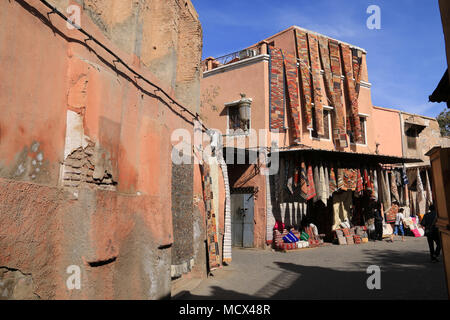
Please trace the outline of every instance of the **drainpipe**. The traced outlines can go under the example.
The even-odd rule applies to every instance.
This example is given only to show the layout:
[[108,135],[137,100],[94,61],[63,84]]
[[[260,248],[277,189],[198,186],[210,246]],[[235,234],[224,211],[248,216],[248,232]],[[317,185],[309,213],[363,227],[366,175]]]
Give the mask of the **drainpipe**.
[[[401,132],[401,136],[402,152],[402,157],[404,158],[406,157],[405,153],[404,140],[404,132],[405,134],[404,128],[403,115],[402,111],[399,111],[399,115]],[[406,204],[409,208],[410,206],[408,202],[409,202],[409,194],[408,186],[406,185],[404,186],[404,190],[405,196],[404,194],[405,206]],[[403,169],[406,173],[406,167],[404,163],[403,164]]]

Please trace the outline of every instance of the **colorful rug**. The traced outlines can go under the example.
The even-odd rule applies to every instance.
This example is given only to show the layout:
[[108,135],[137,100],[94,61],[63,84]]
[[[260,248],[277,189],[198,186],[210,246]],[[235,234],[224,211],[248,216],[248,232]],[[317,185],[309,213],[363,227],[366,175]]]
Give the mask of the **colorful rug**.
[[334,125],[333,136],[335,143],[336,147],[344,148],[348,147],[347,135],[345,128],[345,118],[344,107],[342,101],[342,91],[341,78],[342,74],[341,69],[341,64],[339,42],[332,40],[329,41],[330,57],[331,69],[333,82],[335,109]]
[[206,160],[203,164],[202,176],[203,184],[203,196],[205,204],[206,212],[207,243],[208,251],[208,255],[209,271],[214,270],[220,266],[220,258],[218,236],[216,222],[216,215],[214,211],[213,201],[212,180],[210,172],[210,167]]
[[270,56],[270,131],[280,131],[284,130],[285,126],[284,122],[285,112],[285,89],[283,56],[282,50],[278,48],[271,47],[269,48]]
[[304,119],[306,128],[311,129],[313,128],[312,123],[312,109],[311,86],[311,81],[310,66],[308,45],[307,34],[304,32],[295,29],[296,40],[297,46],[297,57],[300,61],[301,81],[301,85],[304,102],[304,115],[305,115]]
[[349,115],[351,129],[355,142],[360,142],[362,139],[361,127],[360,123],[358,103],[358,96],[356,90],[355,80],[353,79],[354,75],[353,70],[353,61],[352,52],[349,46],[345,44],[341,44],[345,76],[345,80],[347,85],[348,94],[350,102],[350,117]]
[[318,135],[324,135],[323,112],[322,100],[321,85],[321,77],[320,70],[321,70],[319,58],[318,40],[317,36],[312,34],[308,34],[308,39],[310,52],[313,89],[314,112],[315,126]]
[[300,127],[301,119],[299,111],[300,109],[299,97],[298,76],[298,71],[296,58],[293,54],[285,53],[284,58],[285,72],[286,76],[288,92],[288,107],[290,118],[290,123],[289,127],[292,128],[292,134],[294,143],[299,144],[301,140],[301,134]]

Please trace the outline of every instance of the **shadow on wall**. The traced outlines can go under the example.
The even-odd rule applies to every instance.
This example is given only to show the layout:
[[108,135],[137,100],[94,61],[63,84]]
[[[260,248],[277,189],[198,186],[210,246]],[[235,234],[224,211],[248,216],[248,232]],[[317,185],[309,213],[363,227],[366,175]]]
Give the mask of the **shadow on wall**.
[[[275,266],[266,268],[280,271],[279,275],[263,285],[253,296],[215,286],[211,287],[211,295],[205,296],[195,295],[188,293],[180,299],[193,300],[269,300],[292,300],[303,299],[307,300],[326,299],[354,299],[358,300],[369,299],[394,299],[398,300],[433,299],[447,299],[443,262],[436,264],[429,263],[429,256],[427,252],[401,252],[390,250],[375,253],[367,250],[364,254],[364,260],[354,265],[355,269],[361,269],[361,271],[348,271],[329,268],[302,265],[283,262],[274,262]],[[378,265],[381,269],[381,290],[368,290],[366,283],[371,274],[366,274],[366,268],[370,265]]]

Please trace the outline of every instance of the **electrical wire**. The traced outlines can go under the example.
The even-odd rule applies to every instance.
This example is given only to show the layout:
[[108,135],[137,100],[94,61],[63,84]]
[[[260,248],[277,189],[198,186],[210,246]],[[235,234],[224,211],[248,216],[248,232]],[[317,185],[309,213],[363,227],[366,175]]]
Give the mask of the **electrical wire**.
[[[115,59],[112,63],[119,63],[122,65],[139,79],[152,86],[158,91],[159,91],[165,96],[174,104],[183,110],[182,111],[186,112],[196,120],[199,120],[199,115],[193,113],[188,109],[179,103],[160,87],[147,79],[133,69],[126,63],[116,54],[102,43],[82,28],[72,21],[65,15],[45,0],[41,0],[39,1],[51,10],[50,14],[56,14],[64,20],[69,23],[74,27],[81,33],[87,37],[86,41],[92,41],[103,49],[108,53]],[[202,127],[207,131],[210,130],[202,123]]]

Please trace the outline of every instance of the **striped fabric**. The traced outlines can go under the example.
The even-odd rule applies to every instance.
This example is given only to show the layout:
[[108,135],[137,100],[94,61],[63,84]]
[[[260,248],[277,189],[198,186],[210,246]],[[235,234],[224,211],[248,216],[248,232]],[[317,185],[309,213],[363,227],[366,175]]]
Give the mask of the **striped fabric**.
[[301,83],[302,93],[304,98],[305,104],[305,122],[306,128],[311,129],[313,128],[312,123],[312,109],[311,86],[311,78],[309,66],[310,66],[307,35],[304,31],[295,30],[297,47],[297,58],[300,59],[300,66],[302,85]]
[[356,96],[358,97],[359,95],[362,70],[362,52],[356,48],[352,48],[352,54],[353,72],[353,76],[355,80],[355,88]]
[[299,241],[299,237],[298,239],[292,232],[289,232],[284,238],[283,236],[283,241],[286,243],[294,243],[298,241]]
[[321,77],[320,72],[321,68],[320,66],[319,55],[318,40],[317,36],[312,34],[308,34],[308,40],[310,53],[313,88],[314,113],[317,135],[324,135],[323,112],[322,100],[321,85]]
[[301,197],[305,200],[307,200],[309,192],[308,179],[307,169],[304,161],[301,161],[300,174],[300,193]]
[[336,190],[337,192],[337,184],[336,180],[335,171],[333,167],[331,169],[330,167],[330,172],[329,185],[330,195],[332,195]]
[[299,111],[300,109],[299,98],[298,75],[298,71],[296,58],[293,54],[286,53],[284,56],[284,61],[286,76],[288,92],[288,108],[291,122],[292,134],[294,143],[299,144],[301,140],[301,136],[300,127],[301,119]]
[[337,41],[331,40],[329,42],[330,55],[331,69],[333,82],[335,110],[334,125],[333,137],[335,141],[336,146],[343,148],[348,147],[347,136],[345,128],[345,118],[344,107],[342,102],[341,69],[341,64],[339,44]]
[[220,266],[220,258],[218,237],[216,223],[216,213],[214,212],[212,184],[212,180],[210,172],[210,167],[207,161],[204,161],[203,166],[202,174],[203,186],[203,197],[205,202],[207,221],[207,237],[208,255],[208,259],[209,269],[212,270]]
[[283,55],[282,50],[278,48],[270,47],[270,64],[271,66],[270,71],[270,131],[279,131],[284,130],[285,104],[285,99],[284,95],[285,91],[284,82],[284,72]]
[[357,180],[356,191],[357,193],[361,193],[364,189],[363,178],[361,174],[361,172],[358,168],[357,173]]
[[308,168],[307,172],[308,180],[308,191],[306,200],[308,200],[313,199],[316,195],[316,191],[314,183],[313,173],[313,169],[311,165],[309,165]]
[[345,79],[347,86],[348,93],[351,106],[350,115],[350,119],[351,127],[354,137],[354,142],[360,142],[362,139],[361,127],[360,122],[358,104],[358,96],[356,92],[356,87],[354,78],[353,67],[353,62],[352,53],[349,46],[345,44],[341,44],[343,60],[344,69],[345,73]]

